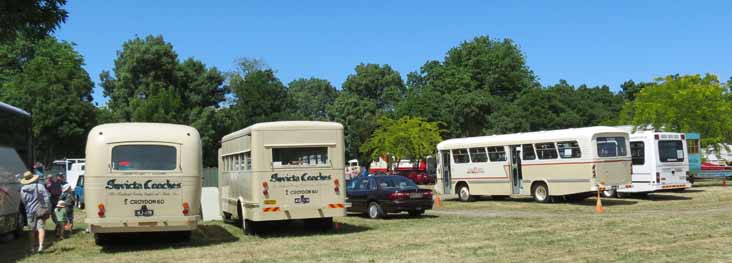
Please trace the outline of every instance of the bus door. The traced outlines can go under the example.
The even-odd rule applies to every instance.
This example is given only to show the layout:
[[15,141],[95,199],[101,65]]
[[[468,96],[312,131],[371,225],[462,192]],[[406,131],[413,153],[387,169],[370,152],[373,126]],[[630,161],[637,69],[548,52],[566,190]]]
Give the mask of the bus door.
[[522,182],[521,159],[521,145],[511,145],[510,148],[511,170],[512,192],[514,194],[519,194],[522,187]]
[[450,165],[451,161],[450,156],[450,151],[448,150],[444,150],[440,152],[442,167],[443,185],[444,189],[443,190],[445,194],[451,194],[452,192]]

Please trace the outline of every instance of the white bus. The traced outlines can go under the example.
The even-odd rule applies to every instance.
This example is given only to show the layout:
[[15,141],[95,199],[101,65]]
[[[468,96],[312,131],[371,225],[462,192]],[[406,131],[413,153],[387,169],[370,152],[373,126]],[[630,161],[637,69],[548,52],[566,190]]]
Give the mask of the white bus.
[[197,129],[188,126],[158,123],[116,123],[96,126],[89,133],[86,148],[86,170],[84,186],[84,198],[87,205],[85,219],[98,244],[105,242],[109,233],[140,232],[176,232],[173,237],[183,240],[188,239],[200,220],[200,202],[202,178],[202,160],[201,141]]
[[[664,190],[683,190],[692,186],[687,179],[689,171],[688,157],[686,159],[687,145],[684,133],[660,132],[651,130],[647,131],[638,131],[630,135],[630,150],[632,158],[632,187],[621,187],[616,191],[620,195],[632,193],[646,193]],[[604,193],[608,197],[617,194],[613,190],[609,190]]]
[[538,202],[550,202],[552,196],[587,197],[594,191],[604,188],[616,188],[621,185],[630,184],[631,160],[628,150],[628,133],[620,129],[611,127],[589,127],[581,128],[454,139],[443,141],[436,146],[439,151],[436,190],[442,193],[457,193],[460,200],[465,201],[473,200],[474,196],[485,195],[502,198],[512,195],[531,195]]
[[255,124],[246,128],[224,136],[221,141],[222,146],[219,151],[219,179],[220,205],[223,218],[228,221],[239,220],[246,234],[254,234],[257,230],[258,222],[303,219],[307,225],[327,229],[333,226],[332,217],[345,216],[345,186],[344,169],[345,159],[343,129],[342,124],[331,122],[297,121],[281,121]]
[[0,102],[0,142],[0,238],[7,233],[13,233],[16,238],[20,237],[24,226],[26,222],[20,195],[21,184],[18,177],[30,169],[33,158],[32,142],[31,135],[32,123],[31,116],[28,112],[10,105]]
[[71,184],[74,190],[79,176],[84,174],[85,164],[85,159],[79,158],[75,158],[71,159],[67,158],[66,159],[58,160],[53,161],[51,168],[48,172],[50,177],[50,175],[62,174],[66,183]]

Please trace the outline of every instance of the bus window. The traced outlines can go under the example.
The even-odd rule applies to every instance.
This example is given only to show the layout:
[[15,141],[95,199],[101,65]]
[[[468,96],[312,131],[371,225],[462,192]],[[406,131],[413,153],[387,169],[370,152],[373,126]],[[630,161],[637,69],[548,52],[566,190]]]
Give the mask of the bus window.
[[636,142],[630,142],[630,147],[632,159],[632,165],[643,165],[645,162],[644,146],[644,142],[640,141]]
[[536,157],[532,144],[523,144],[522,147],[522,159],[525,160],[532,160],[536,159]]
[[455,163],[466,163],[470,162],[467,149],[455,149],[453,150],[452,151],[453,159]]
[[682,141],[675,140],[673,141],[659,141],[658,143],[660,162],[684,162],[684,156],[683,145]]
[[627,151],[625,142],[625,138],[621,137],[597,137],[597,149],[599,157],[608,157],[625,156],[627,155]]
[[113,170],[176,170],[177,158],[176,148],[172,146],[160,145],[120,145],[112,148],[112,164]]
[[581,156],[581,152],[577,141],[566,141],[562,142],[557,142],[557,144],[559,152],[559,156],[562,158],[580,158]]
[[328,147],[309,147],[305,148],[272,148],[272,158],[273,166],[277,167],[280,166],[303,166],[326,165],[328,162]]
[[687,145],[689,154],[697,154],[699,153],[699,149],[698,140],[696,139],[690,139],[688,140],[687,141]]
[[490,161],[494,162],[499,161],[506,161],[506,157],[505,150],[503,146],[499,146],[495,147],[489,147],[487,148]]
[[487,162],[487,160],[486,149],[482,147],[477,147],[479,148],[470,148],[469,150],[471,162]]
[[252,168],[251,153],[249,152],[245,153],[244,152],[245,164],[245,169],[247,170],[251,170]]
[[538,143],[536,144],[535,145],[537,154],[539,159],[556,159],[558,158],[556,148],[554,144],[555,143]]

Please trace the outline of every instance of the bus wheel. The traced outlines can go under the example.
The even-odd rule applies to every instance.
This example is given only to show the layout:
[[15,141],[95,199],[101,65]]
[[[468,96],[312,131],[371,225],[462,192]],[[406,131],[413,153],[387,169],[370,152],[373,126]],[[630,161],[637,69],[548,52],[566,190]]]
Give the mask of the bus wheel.
[[256,233],[256,222],[245,219],[242,219],[242,228],[245,235],[255,235]]
[[474,199],[474,197],[470,195],[470,191],[468,186],[465,184],[461,184],[458,188],[458,196],[460,201],[466,202],[473,201]]
[[618,197],[617,192],[615,189],[607,189],[603,191],[602,192],[602,196],[606,198]]
[[369,204],[368,213],[369,217],[372,219],[376,219],[383,218],[385,214],[382,207],[376,202],[372,202]]
[[532,197],[533,195],[535,201],[541,203],[548,203],[550,200],[549,192],[548,188],[545,183],[541,182],[539,182],[534,185],[532,189]]

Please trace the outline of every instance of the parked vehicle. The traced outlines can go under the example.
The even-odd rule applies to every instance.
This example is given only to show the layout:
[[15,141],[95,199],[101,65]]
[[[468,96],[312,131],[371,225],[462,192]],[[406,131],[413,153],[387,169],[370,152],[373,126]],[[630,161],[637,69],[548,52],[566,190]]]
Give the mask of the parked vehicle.
[[74,191],[77,202],[76,203],[77,208],[82,209],[86,208],[85,207],[84,196],[84,188],[83,184],[84,180],[84,175],[80,175],[82,176],[79,176],[75,185]]
[[66,159],[58,160],[53,161],[51,168],[47,174],[50,175],[54,175],[59,174],[63,175],[64,179],[66,183],[72,184],[72,187],[75,187],[75,183],[80,175],[84,173],[85,167],[85,159],[76,158],[74,159],[70,159]]
[[433,203],[433,192],[428,189],[420,189],[414,182],[403,176],[376,175],[367,177],[358,177],[351,180],[347,187],[347,201],[352,205],[346,210],[349,212],[366,213],[371,218],[375,219],[384,217],[389,213],[396,213],[407,212],[412,216],[418,216],[423,214],[427,210],[432,209]]
[[433,184],[435,180],[434,176],[428,174],[424,172],[416,171],[398,171],[394,174],[398,175],[403,176],[411,180],[416,184],[421,185],[429,184]]
[[31,119],[31,115],[23,110],[4,103],[0,102],[0,142],[0,236],[9,233],[13,233],[16,238],[20,237],[26,221],[20,195],[21,185],[17,177],[30,168],[32,160]]

